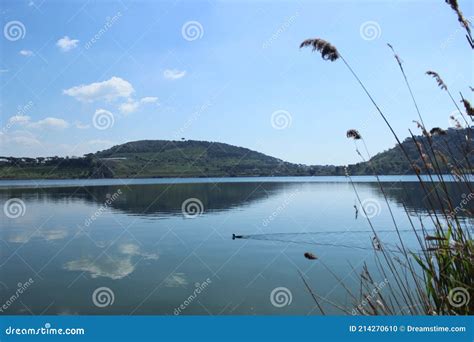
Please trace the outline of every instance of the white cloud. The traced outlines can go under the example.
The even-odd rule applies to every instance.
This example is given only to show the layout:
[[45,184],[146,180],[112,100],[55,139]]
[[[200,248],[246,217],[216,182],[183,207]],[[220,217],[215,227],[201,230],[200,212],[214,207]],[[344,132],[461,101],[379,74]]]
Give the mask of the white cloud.
[[33,51],[29,50],[20,50],[19,54],[23,56],[29,57],[34,55]]
[[156,103],[159,99],[156,97],[144,97],[139,100],[130,99],[129,98],[127,102],[121,104],[119,107],[120,112],[126,115],[132,113],[136,111],[144,104]]
[[83,155],[87,153],[94,153],[100,150],[107,149],[117,144],[112,141],[99,139],[93,139],[95,140],[82,141],[78,143],[76,142],[72,142],[69,144],[65,144],[57,145],[53,147],[48,147],[53,150],[58,152],[48,152],[48,155],[56,155],[61,156],[70,155],[68,156],[74,155],[78,156]]
[[0,73],[5,73],[10,71],[7,69],[0,69]]
[[51,117],[47,117],[47,118],[34,122],[28,124],[27,127],[31,128],[48,129],[46,128],[59,129],[64,129],[69,127],[70,126],[68,122],[62,119]]
[[113,250],[108,251],[107,255],[100,256],[94,259],[89,257],[85,257],[67,262],[64,266],[67,271],[86,272],[93,278],[103,277],[115,280],[121,279],[129,275],[134,272],[137,258],[142,258],[146,260],[157,260],[160,256],[155,253],[148,253],[141,251],[139,246],[131,243],[127,243],[119,246],[117,251]]
[[51,241],[63,239],[68,235],[68,231],[64,228],[60,228],[56,229],[37,229],[39,230],[34,229],[33,232],[29,229],[18,231],[12,231],[7,237],[7,241],[14,243],[26,243],[33,239],[39,239],[47,241]]
[[185,287],[188,283],[184,273],[172,273],[171,275],[167,277],[164,281],[164,285],[167,287]]
[[84,272],[89,274],[92,278],[104,277],[116,280],[121,279],[129,275],[135,270],[135,266],[132,261],[131,257],[123,256],[119,258],[117,257],[111,258],[106,255],[97,259],[87,257],[67,262],[64,266],[65,269],[69,271]]
[[129,114],[135,112],[138,108],[140,104],[138,101],[135,101],[130,99],[128,102],[124,103],[122,103],[119,107],[120,112],[124,114]]
[[158,98],[156,97],[144,97],[139,101],[142,103],[154,103],[158,101]]
[[27,128],[38,129],[45,129],[49,128],[56,129],[64,129],[69,127],[69,123],[62,119],[52,117],[48,117],[44,119],[35,122],[31,121],[31,117],[24,115],[16,115],[11,117],[10,117],[8,121],[10,125],[19,125]]
[[72,39],[67,36],[64,36],[64,37],[58,40],[56,44],[60,49],[61,51],[66,52],[67,52],[77,47],[79,40],[75,39]]
[[51,142],[51,138],[54,131],[49,132],[41,139],[31,132],[24,130],[15,130],[17,131],[0,132],[0,143],[2,155],[22,157],[55,156],[72,156],[74,155],[79,156],[87,153],[96,152],[99,150],[107,149],[116,144],[116,142],[105,140],[76,141],[72,141],[68,144],[60,144]]
[[163,75],[165,79],[174,80],[179,79],[185,76],[186,75],[186,71],[185,70],[171,69],[166,69],[165,71],[164,69]]
[[39,140],[31,133],[27,131],[15,131],[13,132],[4,133],[0,134],[0,144],[2,147],[2,153],[6,155],[28,156],[32,155],[31,150],[41,148],[41,144]]
[[76,128],[81,129],[86,129],[90,128],[90,125],[89,124],[85,124],[79,121],[75,121],[74,124]]
[[10,117],[8,121],[10,123],[8,124],[13,124],[24,125],[30,122],[31,118],[29,116],[25,115],[17,115]]
[[102,82],[97,82],[86,85],[80,85],[62,91],[65,94],[71,96],[81,101],[90,102],[98,100],[103,100],[110,101],[122,97],[126,98],[130,97],[134,90],[133,86],[127,81],[119,77],[114,77]]

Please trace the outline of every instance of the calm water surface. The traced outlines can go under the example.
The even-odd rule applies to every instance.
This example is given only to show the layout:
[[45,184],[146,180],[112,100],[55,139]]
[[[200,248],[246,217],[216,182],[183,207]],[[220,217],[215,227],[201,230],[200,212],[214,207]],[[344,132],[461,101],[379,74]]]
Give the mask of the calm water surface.
[[[303,270],[314,291],[331,301],[350,307],[352,302],[343,289],[324,267],[329,267],[350,286],[356,288],[358,284],[352,267],[360,271],[364,262],[374,267],[373,235],[360,207],[356,217],[354,190],[344,177],[309,177],[305,178],[197,179],[166,180],[160,179],[130,180],[114,180],[0,181],[0,203],[4,209],[0,234],[0,303],[8,303],[1,314],[214,314],[241,314],[250,315],[273,314],[317,314],[314,304],[298,275],[297,269]],[[426,217],[426,199],[414,177],[383,177],[388,198],[408,246],[417,249],[402,203],[406,205],[410,215]],[[357,190],[383,241],[394,248],[397,242],[387,207],[378,186],[371,177],[357,177],[355,181]],[[19,199],[19,212],[5,212],[5,208],[12,205],[12,199]],[[464,192],[453,184],[449,188],[460,202]],[[318,261],[304,259],[304,252],[311,252],[318,256]],[[33,282],[18,296],[11,298],[31,278]],[[96,290],[105,286],[108,292],[98,299]],[[285,288],[279,299],[271,294],[277,288]],[[326,306],[328,313],[342,313],[330,306]],[[243,236],[239,239],[232,240],[232,234]]]

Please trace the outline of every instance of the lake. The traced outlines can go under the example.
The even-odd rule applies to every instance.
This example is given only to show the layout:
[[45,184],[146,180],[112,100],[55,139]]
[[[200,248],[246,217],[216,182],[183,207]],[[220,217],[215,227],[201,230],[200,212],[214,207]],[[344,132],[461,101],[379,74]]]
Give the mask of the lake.
[[[319,313],[297,270],[301,270],[315,294],[351,309],[354,303],[328,269],[332,271],[351,288],[358,288],[357,276],[364,263],[374,268],[373,235],[351,185],[345,177],[283,177],[275,178],[168,179],[0,181],[0,201],[3,211],[0,233],[0,296],[1,314],[84,314],[233,315],[306,315]],[[416,217],[426,218],[426,199],[414,176],[385,176],[382,180],[390,204],[408,247],[416,250],[417,245],[403,205],[418,226]],[[372,177],[354,177],[355,187],[382,241],[390,248],[396,249],[397,239],[386,203],[378,185]],[[467,194],[454,184],[448,188],[460,202]],[[335,306],[323,304],[328,314],[342,314]],[[318,259],[310,260],[304,257],[305,252],[313,253]]]

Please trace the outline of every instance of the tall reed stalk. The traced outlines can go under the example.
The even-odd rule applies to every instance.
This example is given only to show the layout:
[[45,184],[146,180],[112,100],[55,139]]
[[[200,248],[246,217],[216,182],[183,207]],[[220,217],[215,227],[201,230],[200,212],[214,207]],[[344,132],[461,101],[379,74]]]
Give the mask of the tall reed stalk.
[[[474,245],[471,235],[472,221],[464,218],[463,212],[459,210],[460,205],[449,190],[448,181],[445,175],[446,169],[454,178],[454,186],[469,191],[469,196],[474,197],[472,190],[472,169],[470,159],[472,138],[470,125],[464,114],[470,117],[470,103],[462,97],[467,113],[462,112],[441,77],[433,71],[426,73],[435,78],[442,89],[446,91],[467,124],[466,146],[458,146],[466,163],[456,160],[448,142],[443,138],[446,134],[443,129],[436,127],[428,131],[401,60],[390,45],[413,103],[425,139],[418,138],[411,133],[411,142],[415,145],[417,153],[425,171],[425,176],[410,156],[406,148],[394,130],[388,118],[354,69],[332,44],[320,38],[304,40],[299,47],[312,47],[313,51],[319,52],[324,60],[332,61],[341,60],[362,89],[393,136],[415,175],[422,190],[421,196],[425,196],[427,204],[428,222],[420,217],[415,221],[412,213],[405,209],[408,220],[419,247],[415,250],[409,250],[400,232],[402,229],[393,212],[377,170],[371,163],[372,158],[365,142],[360,133],[354,129],[347,131],[347,137],[355,140],[357,152],[369,166],[383,195],[393,226],[398,238],[400,257],[384,246],[371,219],[365,215],[378,246],[375,250],[378,274],[390,280],[387,287],[389,292],[379,293],[368,301],[366,293],[377,284],[375,273],[365,265],[360,275],[360,288],[359,301],[365,300],[369,304],[361,309],[354,302],[356,314],[370,315],[407,313],[412,314],[447,315],[474,314]],[[365,214],[365,209],[356,186],[350,174],[346,174],[355,193],[358,203]],[[365,150],[366,157],[358,150],[357,141],[362,141]],[[304,281],[314,300],[318,298],[311,290],[308,283]],[[446,149],[440,150],[439,141],[446,144]],[[345,286],[343,286],[353,299],[355,295]],[[438,143],[434,143],[434,137],[438,138]]]

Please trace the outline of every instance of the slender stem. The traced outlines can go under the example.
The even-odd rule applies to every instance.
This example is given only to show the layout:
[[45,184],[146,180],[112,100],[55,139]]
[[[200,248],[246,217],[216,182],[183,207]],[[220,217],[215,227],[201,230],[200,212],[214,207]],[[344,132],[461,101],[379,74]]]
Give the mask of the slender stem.
[[322,308],[316,296],[309,285],[304,278],[304,277],[300,271],[298,269],[298,272],[304,284],[308,291],[311,295],[314,301],[323,315],[325,315],[325,313]]

